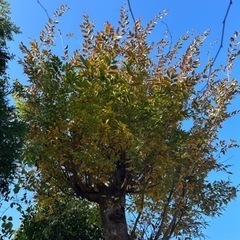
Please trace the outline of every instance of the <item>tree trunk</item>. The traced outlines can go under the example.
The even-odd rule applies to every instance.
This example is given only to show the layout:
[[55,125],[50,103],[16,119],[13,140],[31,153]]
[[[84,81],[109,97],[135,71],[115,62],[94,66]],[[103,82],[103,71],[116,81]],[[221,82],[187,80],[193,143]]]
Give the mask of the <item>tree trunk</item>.
[[104,197],[100,203],[99,202],[100,209],[100,213],[102,221],[103,227],[104,239],[107,240],[129,240],[129,238],[125,213],[125,196],[117,197],[118,198],[111,197],[107,197],[107,195],[105,199]]

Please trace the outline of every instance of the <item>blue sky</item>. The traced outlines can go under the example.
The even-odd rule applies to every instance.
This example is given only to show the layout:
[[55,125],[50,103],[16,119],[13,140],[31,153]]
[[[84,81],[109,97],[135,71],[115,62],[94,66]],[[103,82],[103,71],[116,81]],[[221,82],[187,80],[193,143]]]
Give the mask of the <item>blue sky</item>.
[[[168,14],[163,20],[167,24],[173,38],[173,42],[188,31],[195,30],[197,34],[207,29],[212,30],[202,50],[205,55],[206,55],[212,43],[219,41],[213,47],[211,51],[211,57],[214,57],[218,49],[221,36],[222,26],[222,22],[230,0],[180,0],[150,0],[146,1],[132,0],[132,9],[136,18],[141,18],[144,23],[153,18],[158,13],[166,9],[170,10]],[[95,23],[97,29],[101,29],[106,21],[116,24],[119,14],[119,10],[125,1],[119,0],[112,1],[110,0],[77,0],[57,0],[53,1],[45,0],[41,0],[41,2],[48,11],[50,15],[62,4],[66,4],[71,8],[63,17],[59,25],[63,35],[74,31],[75,37],[70,41],[71,45],[77,48],[80,47],[81,41],[79,25],[81,23],[83,14],[86,12]],[[37,2],[37,0],[9,0],[12,8],[12,20],[21,28],[22,34],[15,36],[15,41],[9,44],[11,52],[16,55],[15,61],[12,61],[9,66],[9,73],[12,79],[17,78],[22,82],[27,80],[22,70],[16,61],[21,55],[18,45],[22,42],[27,45],[31,39],[38,39],[40,32],[47,20],[46,14]],[[236,240],[240,239],[240,196],[237,200],[232,202],[221,217],[213,219],[205,232],[211,240]],[[240,0],[233,0],[233,4],[229,13],[226,25],[224,40],[224,46],[216,62],[217,65],[225,62],[226,58],[226,49],[228,41],[235,30],[240,31]],[[231,150],[228,155],[223,157],[223,160],[227,160],[227,163],[235,165],[231,169],[234,174],[231,177],[235,184],[240,184],[240,150]],[[232,138],[240,140],[239,131],[240,117],[237,116],[225,123],[223,129],[220,133],[226,139]],[[166,30],[166,26],[161,21],[153,33],[152,39],[156,41],[162,37],[162,32]],[[239,67],[240,69],[240,61],[238,61],[231,75],[240,79]],[[238,108],[240,98],[235,100],[232,108]],[[63,38],[63,45],[67,44],[66,39]],[[207,56],[202,56],[206,61]],[[56,40],[60,42],[60,38]]]

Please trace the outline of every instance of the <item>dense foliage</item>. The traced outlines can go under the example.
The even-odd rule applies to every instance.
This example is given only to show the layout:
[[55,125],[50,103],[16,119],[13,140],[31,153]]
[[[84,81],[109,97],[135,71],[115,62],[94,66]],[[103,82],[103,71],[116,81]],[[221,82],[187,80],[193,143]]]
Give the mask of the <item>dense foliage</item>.
[[11,58],[11,56],[8,51],[7,46],[7,41],[9,41],[13,40],[13,33],[19,33],[19,29],[12,23],[10,16],[10,9],[8,1],[2,0],[0,2],[0,74],[1,76],[4,74],[7,67],[7,63]]
[[34,207],[29,208],[25,215],[23,217],[22,223],[19,229],[14,238],[16,240],[56,240],[95,240],[102,239],[101,226],[101,221],[96,206],[90,204],[84,201],[80,200],[72,200],[68,201],[57,200],[46,206],[39,206],[38,204]]
[[14,107],[9,105],[8,96],[10,93],[8,86],[8,79],[6,73],[7,63],[11,58],[7,48],[7,41],[12,40],[12,33],[18,33],[18,29],[16,27],[11,21],[9,15],[10,13],[9,8],[9,4],[5,1],[1,0],[0,3],[0,193],[6,197],[9,190],[8,186],[11,181],[14,172],[16,168],[16,161],[19,156],[22,142],[21,138],[23,134],[23,126],[18,120],[15,113]]
[[[8,62],[13,56],[9,53],[8,49],[7,42],[13,40],[13,34],[19,33],[19,29],[13,24],[10,18],[10,9],[9,4],[6,0],[1,0],[0,3],[0,208],[3,205],[4,201],[9,201],[11,198],[10,193],[11,191],[10,186],[12,186],[15,180],[15,176],[17,171],[22,144],[22,140],[24,133],[24,125],[18,118],[14,107],[10,105],[9,101],[9,97],[11,93],[8,81],[9,79],[7,73]],[[13,216],[7,216],[3,213],[5,209],[1,208],[0,221],[1,219],[0,228],[0,239],[3,239],[5,235],[11,232],[13,224],[12,225]],[[14,188],[14,192],[18,191],[17,188]]]
[[[74,197],[81,197],[99,204],[105,239],[170,239],[171,237],[190,238],[201,236],[201,228],[207,225],[203,216],[214,216],[220,214],[228,202],[236,196],[236,188],[227,180],[208,181],[208,174],[214,171],[227,172],[226,166],[219,162],[219,153],[224,153],[226,149],[233,146],[233,142],[228,144],[218,138],[218,131],[224,121],[236,113],[228,111],[228,106],[239,90],[237,81],[228,77],[221,78],[221,71],[230,72],[234,58],[240,53],[234,48],[229,50],[227,66],[220,69],[212,69],[211,61],[206,67],[199,67],[200,48],[209,32],[205,32],[194,38],[180,57],[179,52],[184,50],[184,44],[192,38],[188,35],[180,38],[171,50],[163,37],[157,44],[149,44],[147,38],[161,14],[144,28],[138,19],[130,31],[127,13],[123,8],[117,29],[107,22],[102,31],[95,33],[93,25],[85,15],[82,25],[83,41],[82,47],[71,54],[66,45],[63,55],[59,56],[54,53],[54,30],[58,22],[51,18],[42,34],[39,41],[32,41],[29,47],[20,45],[25,58],[20,62],[29,78],[28,85],[24,86],[17,81],[15,86],[22,117],[28,125],[29,131],[25,141],[24,158],[26,162],[37,165],[42,181],[46,184],[51,195],[56,195],[60,192]],[[64,5],[56,12],[56,16],[61,16],[65,9]],[[231,46],[236,45],[238,33],[232,38]],[[44,205],[40,191],[38,197]],[[126,221],[126,210],[130,216]]]

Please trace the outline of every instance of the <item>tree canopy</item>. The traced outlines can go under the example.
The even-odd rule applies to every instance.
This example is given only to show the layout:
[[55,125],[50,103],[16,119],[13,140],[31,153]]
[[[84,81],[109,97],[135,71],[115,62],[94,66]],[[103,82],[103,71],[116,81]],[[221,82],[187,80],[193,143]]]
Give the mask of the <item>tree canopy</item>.
[[[11,105],[9,101],[9,97],[12,92],[8,82],[9,78],[7,74],[8,62],[13,56],[9,53],[7,42],[13,40],[13,34],[19,33],[19,29],[12,23],[10,16],[10,7],[8,1],[2,0],[0,2],[0,208],[5,200],[9,201],[11,192],[10,187],[14,183],[17,167],[17,163],[19,163],[19,159],[21,151],[23,135],[25,130],[24,125],[17,116],[15,109],[15,107]],[[8,217],[1,212],[1,233],[0,239],[3,239],[4,235],[10,232],[13,225],[12,222],[13,219],[12,216]],[[15,187],[14,191],[18,189]]]
[[[171,237],[190,238],[202,236],[201,228],[205,226],[204,216],[213,216],[221,214],[228,202],[236,196],[236,188],[226,179],[211,181],[207,178],[210,172],[217,171],[227,172],[227,166],[221,163],[219,153],[224,153],[227,148],[234,146],[234,142],[228,144],[217,136],[223,122],[236,113],[229,111],[228,106],[239,90],[237,81],[228,77],[221,77],[221,71],[229,72],[232,67],[233,60],[239,53],[236,49],[238,33],[233,36],[229,50],[229,54],[226,66],[218,69],[212,69],[211,60],[206,67],[200,66],[200,49],[208,33],[207,31],[195,37],[188,35],[184,36],[169,50],[169,45],[163,37],[155,44],[148,43],[148,36],[153,30],[157,20],[165,14],[160,14],[144,28],[138,19],[131,30],[129,24],[127,11],[122,9],[118,27],[114,28],[108,21],[101,32],[95,32],[93,24],[86,15],[81,25],[83,45],[72,53],[66,46],[61,57],[54,52],[55,36],[54,31],[58,21],[51,18],[40,36],[40,41],[35,40],[30,42],[30,46],[20,45],[25,58],[21,62],[29,80],[28,84],[15,83],[16,95],[22,119],[27,123],[29,131],[25,139],[24,158],[27,163],[36,164],[41,178],[51,195],[62,193],[74,197],[80,197],[99,204],[105,239],[170,239]],[[62,15],[65,10],[64,5],[56,12],[56,16]],[[184,44],[191,40],[186,49]],[[126,219],[126,213],[133,216]],[[41,200],[41,192],[37,196]]]
[[12,177],[16,167],[16,161],[19,156],[22,143],[21,139],[23,134],[23,125],[19,121],[16,116],[15,112],[14,107],[9,105],[8,97],[11,91],[8,86],[8,78],[6,72],[7,67],[7,63],[11,58],[10,54],[7,47],[7,41],[12,40],[13,34],[19,32],[18,28],[11,22],[10,16],[9,4],[5,1],[0,1],[0,193],[5,195],[8,191],[9,181]]

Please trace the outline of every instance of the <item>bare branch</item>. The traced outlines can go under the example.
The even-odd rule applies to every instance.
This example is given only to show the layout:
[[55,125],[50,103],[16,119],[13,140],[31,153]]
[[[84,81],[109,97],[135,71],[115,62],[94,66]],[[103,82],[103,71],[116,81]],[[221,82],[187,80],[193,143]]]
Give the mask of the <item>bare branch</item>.
[[136,21],[132,10],[132,9],[130,0],[127,1],[130,13],[132,18],[135,24]]
[[173,234],[176,227],[183,215],[183,214],[182,210],[185,205],[186,207],[187,199],[187,183],[183,183],[183,190],[181,198],[180,198],[176,208],[175,212],[169,225],[163,237],[163,240],[167,240],[171,238]]
[[137,226],[138,223],[142,215],[143,211],[145,198],[145,193],[149,182],[150,176],[145,183],[142,190],[141,199],[141,210],[139,212],[134,224],[133,228],[131,232],[131,238],[134,239],[135,234]]
[[49,20],[50,18],[50,17],[47,10],[42,4],[39,0],[37,0],[37,2],[44,11],[46,14],[48,18]]
[[174,185],[173,185],[170,192],[164,207],[163,211],[161,215],[161,222],[158,230],[154,239],[155,240],[159,239],[160,235],[161,235],[163,226],[167,212],[169,206],[172,199],[173,194],[174,190]]
[[141,210],[139,212],[134,224],[133,228],[131,232],[131,238],[134,239],[135,234],[137,226],[138,223],[143,212],[144,203],[145,188],[144,189],[144,190],[143,190],[141,198],[142,198],[141,201]]
[[216,54],[210,66],[209,76],[211,75],[211,71],[214,64],[217,59],[220,52],[223,46],[224,37],[225,33],[226,20],[227,20],[230,9],[233,3],[233,2],[234,1],[230,0],[227,10],[225,14],[225,16],[222,23],[222,27],[221,40],[220,45]]

